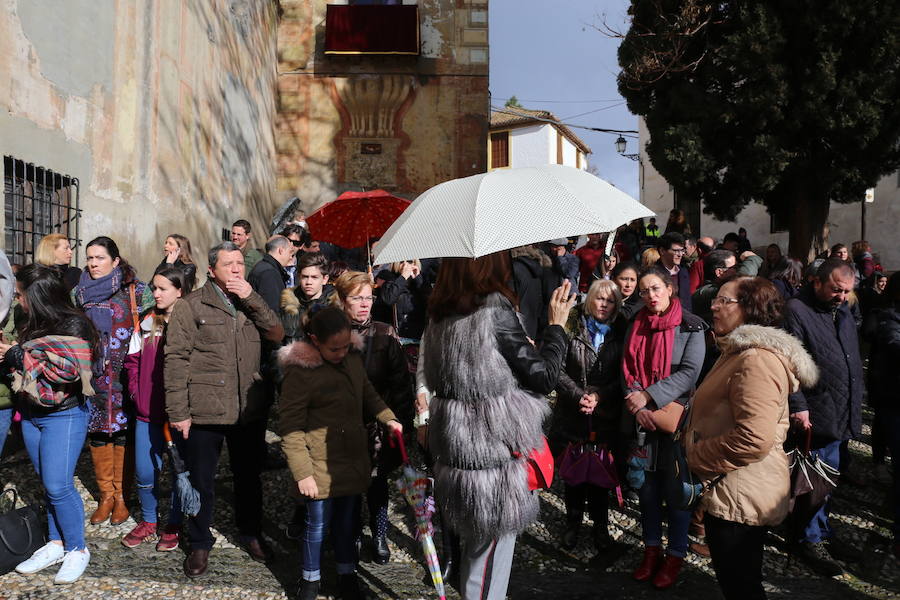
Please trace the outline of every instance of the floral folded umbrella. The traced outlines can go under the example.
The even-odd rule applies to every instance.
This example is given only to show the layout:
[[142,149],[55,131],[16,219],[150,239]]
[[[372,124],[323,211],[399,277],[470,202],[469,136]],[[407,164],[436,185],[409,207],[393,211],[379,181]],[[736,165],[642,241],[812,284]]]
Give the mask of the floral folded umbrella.
[[427,494],[429,483],[428,477],[411,466],[402,435],[395,435],[394,438],[399,447],[403,461],[402,474],[396,483],[399,489],[409,504],[413,508],[416,525],[416,537],[421,544],[431,578],[440,599],[445,600],[445,592],[441,569],[433,539],[433,529],[431,521],[431,517],[435,510],[433,501]]

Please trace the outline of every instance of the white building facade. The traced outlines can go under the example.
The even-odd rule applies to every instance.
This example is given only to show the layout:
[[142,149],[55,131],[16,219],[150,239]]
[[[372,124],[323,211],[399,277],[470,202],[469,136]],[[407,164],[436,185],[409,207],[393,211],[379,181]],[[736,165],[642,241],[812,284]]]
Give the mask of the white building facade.
[[500,110],[492,110],[488,146],[488,170],[503,168],[530,167],[551,164],[560,164],[586,170],[588,166],[587,155],[591,153],[591,149],[567,127],[559,122],[551,112],[510,107]]

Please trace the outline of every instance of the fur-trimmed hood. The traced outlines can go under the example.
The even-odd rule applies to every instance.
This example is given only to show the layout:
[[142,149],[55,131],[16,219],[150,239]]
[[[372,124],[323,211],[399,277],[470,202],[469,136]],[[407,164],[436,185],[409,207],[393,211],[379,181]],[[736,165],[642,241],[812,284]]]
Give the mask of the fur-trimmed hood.
[[301,309],[305,310],[311,305],[319,303],[326,304],[330,303],[335,292],[332,284],[325,284],[321,295],[318,299],[310,300],[303,298],[299,286],[292,288],[288,287],[282,291],[280,299],[280,307],[283,312],[290,315],[295,316],[300,314]]
[[746,324],[736,328],[726,336],[719,338],[717,342],[723,356],[739,353],[752,348],[760,348],[768,350],[783,357],[802,387],[807,388],[814,386],[819,379],[819,370],[815,362],[799,340],[784,330],[772,327]]
[[513,260],[517,258],[528,258],[537,262],[540,266],[545,268],[552,267],[552,259],[544,252],[532,246],[521,246],[510,250],[510,255]]
[[[309,369],[314,369],[322,365],[324,361],[320,352],[316,346],[307,341],[301,340],[285,346],[278,350],[277,355],[278,364],[283,369],[290,366],[297,366]],[[351,338],[352,350],[361,351],[364,347],[364,341],[361,335],[356,332],[351,332]]]

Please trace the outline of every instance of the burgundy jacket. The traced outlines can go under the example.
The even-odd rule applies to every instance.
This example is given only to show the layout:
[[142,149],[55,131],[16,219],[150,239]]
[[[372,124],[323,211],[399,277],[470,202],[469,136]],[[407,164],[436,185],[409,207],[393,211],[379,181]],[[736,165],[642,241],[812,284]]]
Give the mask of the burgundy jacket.
[[136,415],[139,420],[156,424],[166,423],[164,376],[163,378],[164,355],[162,351],[165,339],[163,335],[157,334],[155,344],[150,337],[150,327],[152,323],[152,317],[147,317],[141,324],[140,331],[133,334],[124,364],[128,380],[128,388],[136,407]]

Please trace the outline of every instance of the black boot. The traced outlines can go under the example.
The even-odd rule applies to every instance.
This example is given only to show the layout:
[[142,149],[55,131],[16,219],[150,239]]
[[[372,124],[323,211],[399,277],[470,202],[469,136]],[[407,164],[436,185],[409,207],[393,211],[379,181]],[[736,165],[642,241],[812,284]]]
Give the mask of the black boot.
[[460,540],[459,536],[445,528],[442,533],[442,546],[443,551],[442,578],[445,583],[451,583],[456,585],[459,575],[459,570],[461,553]]
[[320,581],[309,581],[301,579],[297,595],[298,600],[316,600],[318,596]]
[[387,507],[383,506],[378,508],[373,517],[370,524],[373,540],[373,551],[374,555],[373,559],[376,564],[383,565],[389,562],[391,554],[386,537],[388,525],[388,514]]
[[356,573],[352,573],[348,574],[338,574],[338,592],[341,600],[363,600],[363,595],[360,589],[358,578]]

